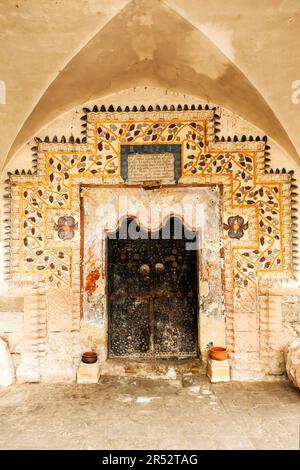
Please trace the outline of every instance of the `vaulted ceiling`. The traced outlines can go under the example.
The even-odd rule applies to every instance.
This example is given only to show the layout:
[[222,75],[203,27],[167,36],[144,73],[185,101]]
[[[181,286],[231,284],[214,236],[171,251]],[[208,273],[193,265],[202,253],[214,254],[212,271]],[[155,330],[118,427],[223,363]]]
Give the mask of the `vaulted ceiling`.
[[211,2],[202,0],[0,0],[0,80],[5,81],[7,92],[6,104],[0,104],[0,154],[1,166],[10,158],[47,123],[77,105],[135,86],[155,86],[191,95],[228,108],[253,124],[275,140],[287,153],[300,163],[300,106],[292,103],[292,83],[300,77],[300,0],[253,0],[249,3],[242,0],[215,0]]

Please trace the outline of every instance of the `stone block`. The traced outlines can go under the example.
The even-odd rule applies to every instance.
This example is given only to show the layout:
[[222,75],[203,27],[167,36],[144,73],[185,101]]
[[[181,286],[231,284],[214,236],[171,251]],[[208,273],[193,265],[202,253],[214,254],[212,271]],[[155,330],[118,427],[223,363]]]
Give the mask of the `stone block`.
[[235,331],[242,332],[258,331],[258,320],[257,313],[255,312],[251,312],[249,313],[236,313],[234,319]]
[[23,317],[24,315],[22,311],[16,312],[18,311],[12,311],[6,312],[0,311],[0,333],[2,333],[21,332],[23,329]]
[[229,362],[228,360],[220,361],[214,360],[210,358],[208,359],[207,370],[207,375],[212,383],[222,382],[226,382],[230,381],[230,369]]
[[100,376],[100,364],[99,359],[96,363],[92,364],[86,364],[82,362],[80,362],[77,373],[77,383],[98,383]]
[[38,366],[38,361],[35,354],[30,353],[25,355],[27,356],[22,355],[21,362],[16,371],[16,377],[18,383],[27,383],[25,382],[34,383],[39,382],[41,378],[40,372]]
[[49,332],[67,332],[72,330],[72,292],[68,289],[61,289],[58,293],[57,289],[50,289],[47,294],[47,327]]
[[231,361],[231,380],[260,380],[263,378],[264,374],[261,366],[259,352],[245,352],[243,353],[234,353],[233,357]]
[[252,366],[250,365],[256,364],[259,362],[260,358],[259,352],[250,352],[246,353],[238,352],[240,353],[235,352],[232,356],[234,361],[238,364],[242,364],[248,368]]
[[260,371],[255,371],[243,370],[235,369],[235,367],[232,367],[231,373],[231,377],[233,381],[259,381],[263,380],[264,376],[264,374]]
[[45,341],[45,354],[39,370],[42,382],[72,382],[76,380],[76,369],[74,365],[74,349],[79,341],[79,337],[78,333],[68,333],[60,332],[58,333],[49,333]]
[[259,338],[258,331],[253,330],[255,331],[243,332],[236,332],[235,337],[235,351],[238,352],[252,352],[259,351]]
[[66,333],[61,332],[57,333],[49,333],[46,342],[46,347],[47,353],[50,358],[50,361],[60,362],[62,366],[68,363],[72,364],[73,358],[73,342],[76,338],[75,339],[75,334],[71,333]]

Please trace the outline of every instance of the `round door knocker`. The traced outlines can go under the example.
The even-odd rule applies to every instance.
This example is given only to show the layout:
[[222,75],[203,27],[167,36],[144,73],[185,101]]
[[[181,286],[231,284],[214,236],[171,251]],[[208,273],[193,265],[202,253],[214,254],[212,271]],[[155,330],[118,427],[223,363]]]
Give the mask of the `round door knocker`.
[[160,274],[164,272],[164,268],[165,269],[163,264],[161,263],[156,263],[155,266],[155,270],[157,274]]
[[140,274],[144,277],[148,276],[150,273],[150,268],[148,264],[142,264],[139,269]]

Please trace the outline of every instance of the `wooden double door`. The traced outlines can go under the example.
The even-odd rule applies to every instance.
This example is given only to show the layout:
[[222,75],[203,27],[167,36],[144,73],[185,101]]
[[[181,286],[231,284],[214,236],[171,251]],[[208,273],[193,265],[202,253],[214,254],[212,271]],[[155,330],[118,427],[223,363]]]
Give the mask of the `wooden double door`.
[[149,233],[140,229],[135,220],[127,219],[119,229],[108,236],[108,271],[109,357],[119,358],[124,357],[151,359],[158,358],[181,358],[197,356],[198,279],[197,250],[187,249],[187,245],[196,234],[185,231],[178,218],[169,218],[168,228],[154,233]]

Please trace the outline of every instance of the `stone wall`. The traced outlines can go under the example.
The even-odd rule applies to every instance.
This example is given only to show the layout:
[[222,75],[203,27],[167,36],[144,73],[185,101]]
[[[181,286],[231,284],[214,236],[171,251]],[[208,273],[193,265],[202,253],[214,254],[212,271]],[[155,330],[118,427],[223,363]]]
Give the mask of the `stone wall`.
[[[80,355],[90,340],[97,342],[99,331],[97,325],[81,325],[81,301],[85,290],[80,268],[82,217],[80,210],[80,188],[86,184],[101,187],[118,185],[126,188],[120,175],[120,149],[122,145],[181,145],[181,177],[179,183],[192,186],[217,185],[221,192],[220,200],[223,234],[217,242],[223,242],[224,273],[222,285],[225,309],[226,345],[229,351],[234,379],[258,379],[283,373],[282,351],[285,345],[296,333],[298,319],[288,309],[288,300],[281,285],[293,276],[292,243],[292,214],[291,191],[292,175],[285,171],[273,173],[266,163],[266,141],[259,138],[221,140],[216,137],[220,110],[182,105],[168,107],[114,108],[85,110],[82,120],[84,141],[71,138],[69,142],[37,138],[33,149],[37,162],[36,173],[9,175],[11,209],[10,250],[10,265],[8,271],[11,290],[25,299],[22,338],[18,346],[23,358],[17,370],[18,380],[73,380]],[[297,286],[290,295],[294,298],[298,295]],[[213,274],[207,272],[207,280]],[[209,327],[203,322],[203,330]]]

